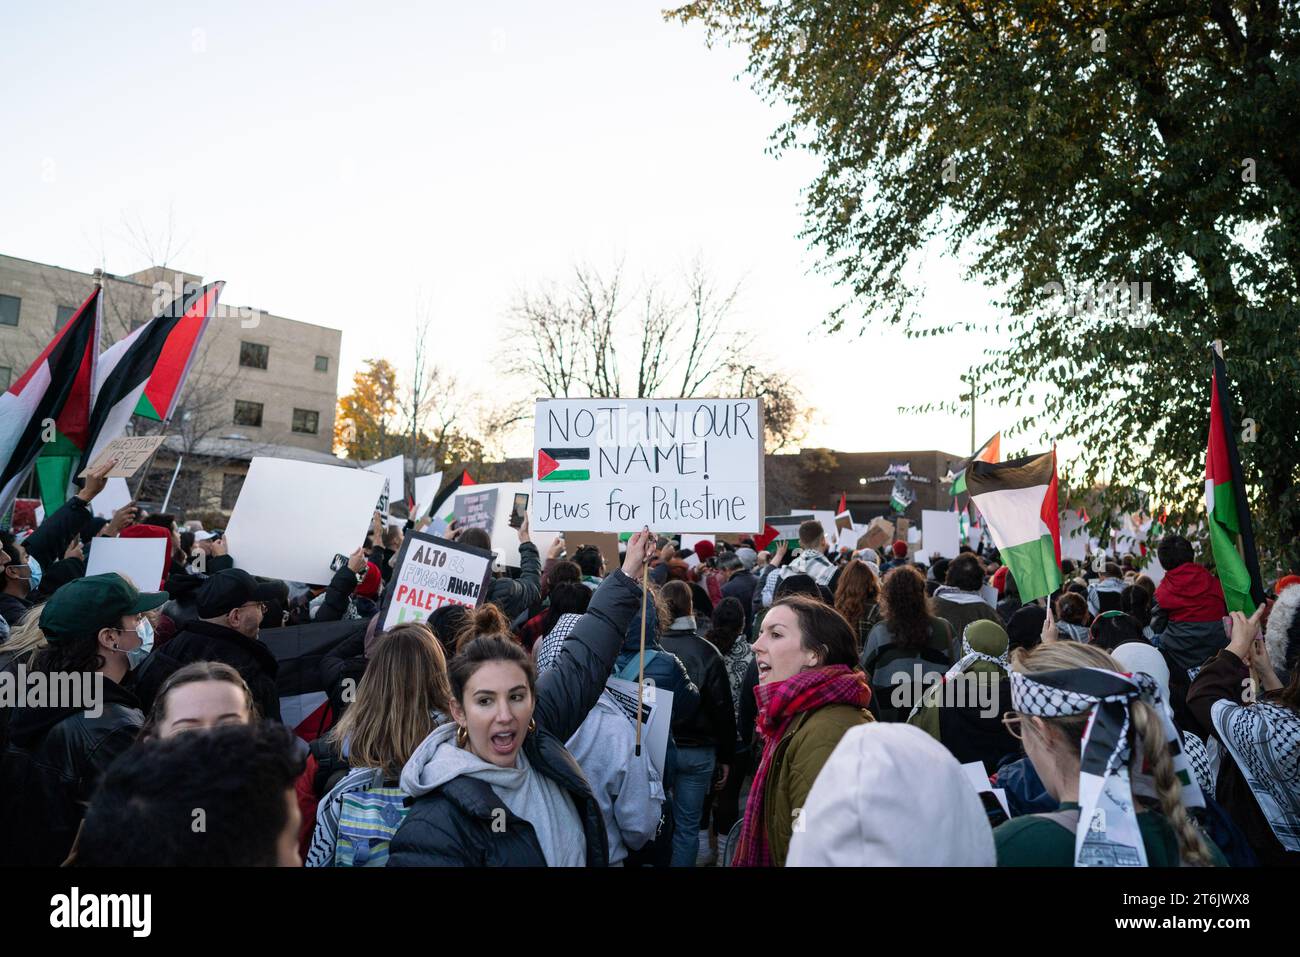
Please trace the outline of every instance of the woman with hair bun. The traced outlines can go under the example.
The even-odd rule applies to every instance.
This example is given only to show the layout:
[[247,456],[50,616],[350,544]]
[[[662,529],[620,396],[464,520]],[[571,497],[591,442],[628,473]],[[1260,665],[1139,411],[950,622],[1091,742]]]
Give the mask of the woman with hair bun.
[[604,866],[608,863],[607,836],[601,809],[582,770],[563,744],[577,731],[601,696],[629,624],[642,602],[641,574],[655,550],[655,537],[646,529],[631,537],[621,571],[605,578],[593,595],[587,612],[574,626],[553,667],[538,679],[531,657],[481,609],[475,611],[448,669],[451,722],[434,729],[415,751],[401,773],[401,788],[412,797],[410,810],[391,841],[389,866]]

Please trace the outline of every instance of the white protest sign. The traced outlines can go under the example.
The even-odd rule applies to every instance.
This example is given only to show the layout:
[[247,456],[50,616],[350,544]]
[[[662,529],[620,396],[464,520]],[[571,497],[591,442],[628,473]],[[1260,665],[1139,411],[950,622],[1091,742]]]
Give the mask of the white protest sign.
[[164,579],[168,549],[171,543],[168,538],[136,538],[96,537],[91,542],[87,559],[86,576],[115,572],[126,577],[141,591],[158,591]]
[[415,510],[410,517],[416,520],[427,514],[441,486],[443,472],[437,472],[429,475],[416,476],[414,481]]
[[1061,515],[1060,523],[1061,547],[1061,559],[1070,559],[1081,562],[1086,560],[1089,542],[1086,524],[1076,511],[1068,510]]
[[998,603],[998,591],[992,584],[985,584],[981,586],[980,593],[983,600],[992,608],[996,610]]
[[388,480],[389,486],[388,503],[395,501],[406,502],[404,455],[399,455],[382,461],[374,463],[366,467],[366,471],[382,475]]
[[966,763],[961,766],[966,777],[977,794],[990,793],[997,800],[1003,811],[1009,817],[1011,816],[1008,803],[1004,789],[996,789],[992,787],[987,773],[982,762],[976,761]]
[[533,525],[542,530],[622,532],[646,526],[677,532],[762,532],[764,515],[763,411],[759,399],[551,399],[537,401],[535,416]]
[[[652,762],[661,776],[664,772],[667,744],[671,721],[673,692],[658,687],[647,681],[642,704],[642,747],[647,749]],[[635,730],[637,713],[637,682],[611,677],[606,682],[606,690],[629,718]]]
[[[531,482],[514,483],[491,483],[462,486],[440,510],[447,514],[467,517],[474,526],[483,528],[488,532],[498,563],[505,567],[520,567],[518,530],[508,525],[516,494],[531,494]],[[543,558],[555,534],[530,536]]]
[[115,511],[130,503],[132,499],[128,485],[125,479],[120,477],[109,477],[104,489],[93,498],[91,505],[94,516],[111,519]]
[[491,553],[413,531],[407,533],[395,562],[392,579],[387,588],[379,628],[383,631],[405,622],[425,622],[433,611],[448,604],[476,607],[485,600],[493,562]]
[[267,457],[253,457],[226,531],[229,553],[236,566],[256,575],[312,584],[328,583],[333,574],[329,564],[336,554],[349,555],[364,542],[378,498],[385,483],[384,476],[367,470]]
[[923,510],[921,514],[923,551],[927,556],[937,553],[943,558],[952,559],[959,555],[960,543],[960,513],[946,510]]

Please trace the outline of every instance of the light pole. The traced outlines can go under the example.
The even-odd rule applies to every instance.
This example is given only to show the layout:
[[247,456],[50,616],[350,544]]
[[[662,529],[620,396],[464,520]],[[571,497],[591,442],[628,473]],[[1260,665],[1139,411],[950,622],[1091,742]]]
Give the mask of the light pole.
[[[971,405],[970,413],[971,427],[971,454],[973,455],[976,450],[976,427],[975,420],[976,398],[976,390],[974,374],[971,374],[969,379],[964,375],[960,377],[960,381],[970,386],[969,398]],[[966,396],[959,397],[964,400]]]

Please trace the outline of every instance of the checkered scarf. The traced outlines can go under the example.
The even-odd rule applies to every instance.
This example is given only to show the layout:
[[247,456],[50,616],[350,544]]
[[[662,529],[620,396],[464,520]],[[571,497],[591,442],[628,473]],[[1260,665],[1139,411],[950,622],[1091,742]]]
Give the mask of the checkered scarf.
[[961,648],[962,648],[962,656],[959,661],[950,668],[943,678],[946,681],[960,674],[977,661],[985,661],[995,665],[1004,672],[1009,671],[1009,650],[996,657],[974,650],[963,632]]
[[567,613],[559,616],[553,628],[542,641],[537,653],[536,666],[536,672],[539,677],[555,665],[558,661],[564,644],[570,635],[577,622],[583,616],[575,613]]
[[1129,771],[1132,756],[1129,735],[1131,724],[1130,703],[1142,699],[1158,714],[1182,790],[1183,804],[1193,807],[1204,806],[1204,800],[1156,680],[1144,672],[1127,675],[1099,668],[1078,668],[1028,674],[1011,672],[1012,708],[1020,714],[1045,718],[1091,715],[1082,739],[1079,795],[1080,823],[1076,831],[1075,866],[1104,862],[1124,866],[1147,866],[1147,860],[1137,823]]
[[783,681],[757,685],[754,692],[758,707],[756,730],[763,740],[762,756],[750,790],[738,843],[732,866],[773,866],[765,825],[764,806],[765,787],[779,742],[792,721],[799,714],[833,704],[848,704],[862,708],[868,707],[871,693],[864,674],[843,664],[802,671]]

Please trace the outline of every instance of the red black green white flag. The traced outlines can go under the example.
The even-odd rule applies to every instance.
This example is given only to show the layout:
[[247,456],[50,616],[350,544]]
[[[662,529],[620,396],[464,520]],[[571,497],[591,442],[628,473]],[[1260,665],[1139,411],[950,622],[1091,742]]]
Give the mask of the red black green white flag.
[[1205,496],[1211,545],[1216,571],[1222,585],[1229,611],[1239,611],[1250,616],[1265,600],[1240,461],[1236,444],[1231,405],[1231,394],[1223,359],[1215,352],[1213,359],[1210,419],[1205,468]]
[[176,298],[155,317],[109,348],[99,358],[94,401],[90,425],[90,446],[82,452],[80,470],[88,466],[109,442],[124,435],[133,414],[164,423],[169,420],[175,408],[207,323],[216,308],[223,281],[190,290]]
[[[54,448],[50,458],[79,456],[88,440],[91,399],[99,346],[102,290],[97,287],[25,372],[0,397],[0,494],[0,513],[7,512],[22,482],[47,448]],[[66,494],[67,474],[62,487]],[[62,505],[62,493],[55,505]]]
[[980,511],[985,527],[999,550],[1002,563],[1010,568],[1022,600],[1026,602],[1054,593],[1061,586],[1058,493],[1055,450],[1049,453],[996,463],[974,460],[966,471],[966,484],[972,500]]
[[[429,518],[438,518],[439,511],[448,500],[452,498],[457,490],[463,486],[471,486],[476,484],[466,469],[462,471],[461,475],[453,479],[443,488],[436,495],[428,513]],[[443,518],[444,523],[450,523],[453,513],[450,509]]]
[[590,479],[590,449],[586,447],[578,448],[542,448],[538,450],[537,463],[537,477],[540,482],[562,482],[585,481]]

